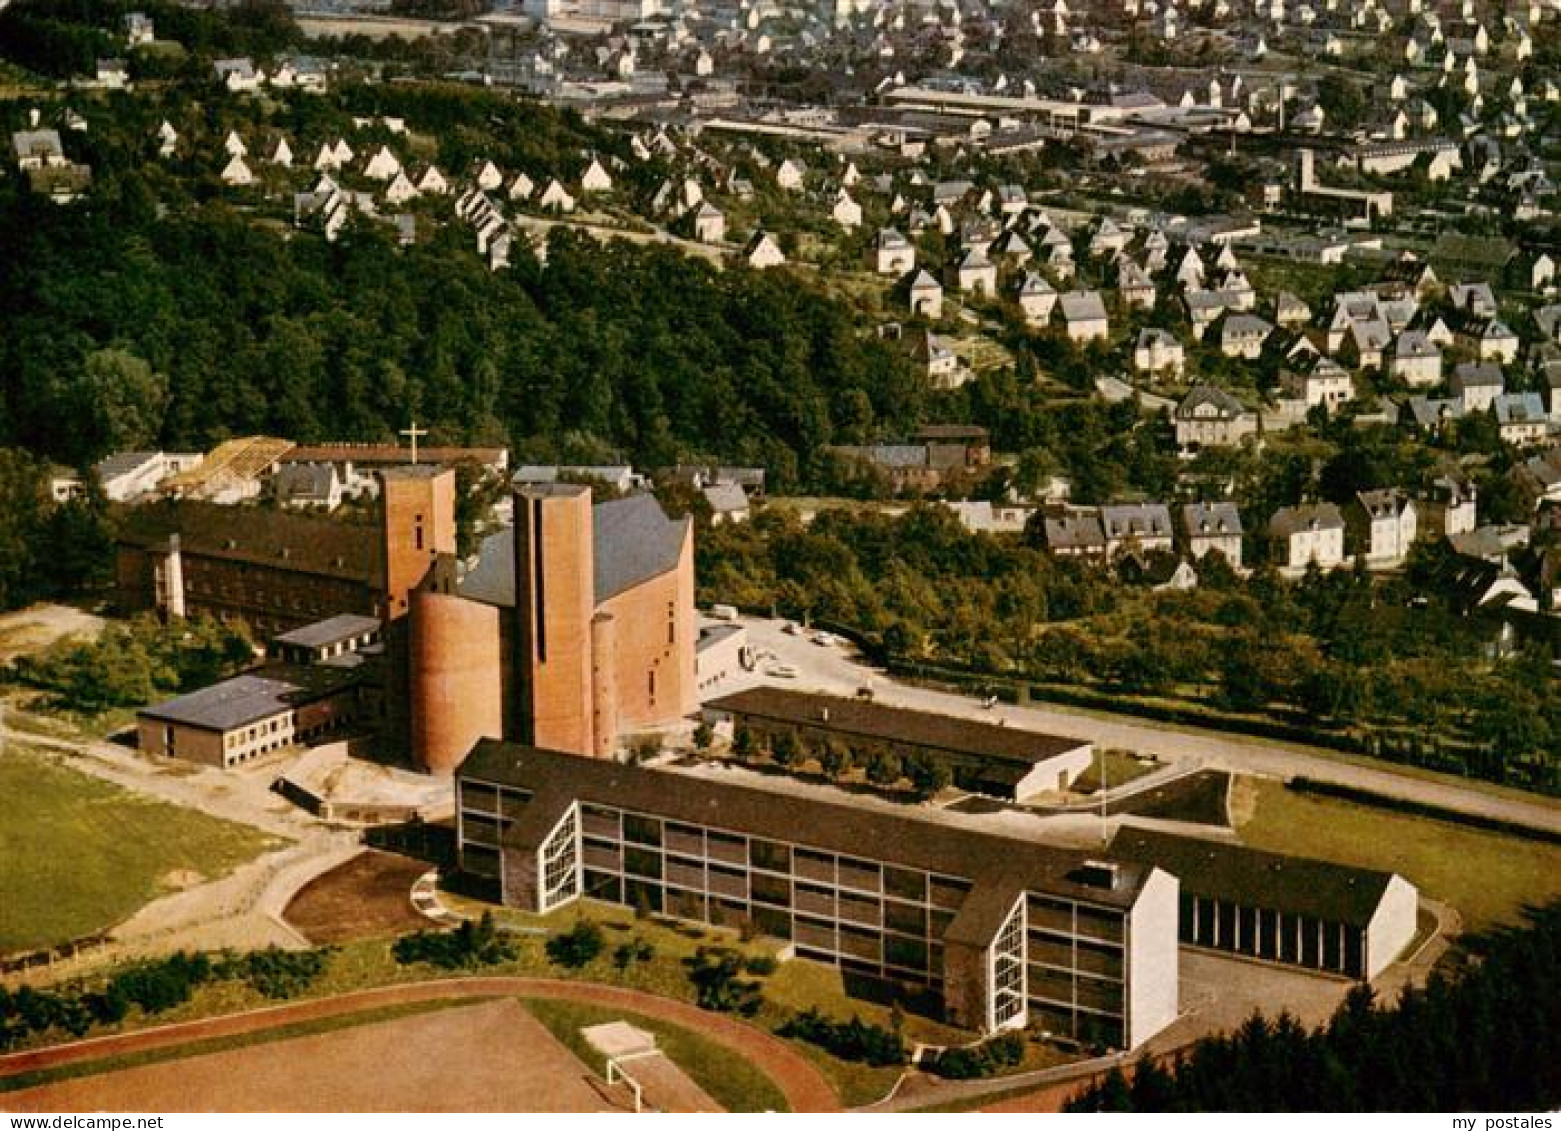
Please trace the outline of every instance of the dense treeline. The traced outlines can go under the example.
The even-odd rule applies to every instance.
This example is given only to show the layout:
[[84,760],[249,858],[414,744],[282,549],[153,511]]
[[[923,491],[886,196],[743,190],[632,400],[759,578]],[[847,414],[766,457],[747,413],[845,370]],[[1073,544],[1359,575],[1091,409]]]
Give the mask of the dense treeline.
[[197,449],[230,434],[273,432],[299,441],[391,439],[414,412],[444,442],[510,442],[524,458],[595,460],[616,452],[646,466],[714,456],[765,465],[779,487],[797,486],[818,473],[827,443],[859,441],[914,425],[923,403],[920,380],[902,354],[856,332],[850,313],[794,276],[714,269],[671,250],[630,248],[555,232],[545,269],[526,256],[513,271],[493,276],[464,246],[468,233],[402,251],[379,232],[364,230],[334,246],[310,237],[292,239],[216,207],[137,230],[98,215],[7,209],[0,236],[13,251],[0,271],[0,306],[8,313],[8,332],[0,346],[0,441],[19,443],[72,464],[92,460],[123,444]]
[[1432,974],[1423,989],[1407,989],[1396,1003],[1382,1007],[1367,986],[1354,989],[1329,1024],[1309,1032],[1286,1013],[1276,1020],[1255,1016],[1233,1034],[1201,1040],[1168,1067],[1143,1059],[1133,1070],[1131,1084],[1119,1070],[1070,1105],[1073,1111],[1552,1111],[1561,1099],[1561,904],[1534,911],[1527,929],[1510,930],[1473,944],[1473,959],[1454,977]]
[[106,501],[91,485],[80,497],[59,504],[51,495],[49,462],[17,449],[0,447],[0,552],[0,609],[16,608],[41,599],[58,598],[100,582],[111,574],[110,533]]
[[1312,572],[1293,583],[1264,568],[1243,579],[1212,557],[1199,564],[1199,588],[1158,590],[1111,571],[1051,556],[1027,542],[968,533],[946,508],[923,505],[896,519],[870,512],[827,511],[808,526],[774,508],[743,525],[714,527],[697,541],[701,598],[850,626],[875,640],[896,660],[938,664],[1007,679],[1097,688],[1115,695],[1158,697],[1359,734],[1368,749],[1388,757],[1547,790],[1561,788],[1561,728],[1548,649],[1541,646],[1497,664],[1486,657],[1492,627],[1435,596],[1440,550],[1421,548],[1403,578],[1382,582],[1360,571]]

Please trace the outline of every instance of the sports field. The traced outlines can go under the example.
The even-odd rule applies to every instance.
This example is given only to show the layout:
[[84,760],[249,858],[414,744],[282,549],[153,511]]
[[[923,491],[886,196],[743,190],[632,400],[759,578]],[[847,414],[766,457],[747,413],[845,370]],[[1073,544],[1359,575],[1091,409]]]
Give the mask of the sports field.
[[0,954],[62,942],[107,928],[161,894],[221,875],[279,843],[261,832],[139,794],[86,775],[12,741],[0,754],[0,797],[5,798],[6,812],[0,831]]
[[605,1092],[581,1063],[514,999],[481,1001],[289,1040],[270,1042],[72,1079],[6,1094],[2,1105],[12,1111],[138,1110],[179,1112],[232,1111],[340,1111],[587,1112],[621,1110],[622,1095]]

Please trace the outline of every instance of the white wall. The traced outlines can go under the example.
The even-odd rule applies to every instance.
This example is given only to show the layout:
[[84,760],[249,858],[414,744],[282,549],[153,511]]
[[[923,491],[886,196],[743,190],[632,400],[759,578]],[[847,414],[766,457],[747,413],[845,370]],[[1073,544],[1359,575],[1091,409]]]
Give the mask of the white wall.
[[1179,1006],[1179,950],[1178,946],[1179,880],[1168,872],[1154,868],[1130,914],[1127,973],[1128,1024],[1126,1038],[1129,1048],[1136,1048],[1177,1019]]

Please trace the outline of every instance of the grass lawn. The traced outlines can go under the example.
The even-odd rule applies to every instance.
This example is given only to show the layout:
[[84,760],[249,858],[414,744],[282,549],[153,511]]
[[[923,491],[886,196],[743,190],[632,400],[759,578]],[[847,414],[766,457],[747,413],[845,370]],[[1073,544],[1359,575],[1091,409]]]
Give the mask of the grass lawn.
[[0,796],[6,799],[6,816],[0,830],[0,953],[39,947],[86,935],[113,925],[155,897],[198,880],[220,876],[281,842],[250,828],[134,793],[71,769],[13,742],[0,755]]
[[464,998],[402,1003],[359,1012],[299,1022],[254,1032],[207,1039],[33,1071],[0,1078],[0,1093],[15,1091],[60,1081],[124,1070],[146,1065],[343,1030],[384,1021],[447,1009],[483,1004],[486,998]]
[[1104,749],[1097,748],[1092,763],[1073,783],[1072,792],[1083,794],[1093,794],[1101,788],[1103,778],[1107,788],[1114,789],[1153,772],[1159,768],[1159,763],[1149,759],[1142,759],[1133,752],[1114,748]]
[[605,1075],[605,1059],[581,1036],[581,1028],[621,1019],[655,1035],[658,1048],[721,1106],[732,1112],[789,1111],[783,1093],[757,1066],[722,1045],[682,1027],[622,1010],[575,1002],[539,999],[522,999],[527,1009],[563,1044],[599,1075]]
[[1499,924],[1517,922],[1521,907],[1561,896],[1561,847],[1337,800],[1297,794],[1274,782],[1237,779],[1237,789],[1249,794],[1245,804],[1231,808],[1252,814],[1237,827],[1242,841],[1255,847],[1399,872],[1428,895],[1453,905],[1462,915],[1468,930],[1476,931]]

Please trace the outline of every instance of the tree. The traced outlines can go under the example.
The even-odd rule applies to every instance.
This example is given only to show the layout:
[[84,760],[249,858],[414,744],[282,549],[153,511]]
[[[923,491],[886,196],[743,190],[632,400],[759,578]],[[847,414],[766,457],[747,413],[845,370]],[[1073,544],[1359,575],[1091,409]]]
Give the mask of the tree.
[[695,727],[693,738],[695,749],[703,754],[709,751],[713,743],[714,729],[708,721],[702,719]]
[[902,767],[900,757],[891,751],[877,751],[868,758],[866,769],[868,778],[873,784],[883,787],[894,786],[902,776]]
[[104,349],[92,352],[84,359],[81,377],[66,408],[77,425],[75,432],[81,463],[118,451],[157,447],[169,401],[169,378],[154,371],[146,361],[123,349]]
[[924,797],[930,797],[948,786],[953,778],[950,769],[944,760],[919,751],[905,760],[905,773],[913,788]]
[[831,737],[825,742],[819,757],[822,772],[831,779],[840,779],[852,768],[852,753],[850,747],[838,738]]

